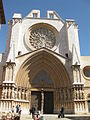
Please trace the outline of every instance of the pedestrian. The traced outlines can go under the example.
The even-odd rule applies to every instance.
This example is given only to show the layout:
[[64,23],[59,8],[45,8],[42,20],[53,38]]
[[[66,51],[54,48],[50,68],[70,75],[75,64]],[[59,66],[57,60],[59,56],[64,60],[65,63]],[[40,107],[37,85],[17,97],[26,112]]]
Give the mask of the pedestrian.
[[16,108],[16,113],[18,113],[19,109],[19,105],[17,105]]
[[11,109],[11,112],[14,113],[15,111],[14,104]]
[[29,110],[29,114],[31,115],[32,111],[31,107]]
[[40,110],[38,110],[37,113],[37,118],[39,118],[40,112]]
[[32,112],[32,118],[34,118],[35,111],[35,107],[33,105],[31,110]]
[[62,105],[60,113],[61,113],[61,117],[64,118],[64,109],[63,105]]
[[19,108],[18,113],[20,117],[21,114],[21,106],[19,104]]

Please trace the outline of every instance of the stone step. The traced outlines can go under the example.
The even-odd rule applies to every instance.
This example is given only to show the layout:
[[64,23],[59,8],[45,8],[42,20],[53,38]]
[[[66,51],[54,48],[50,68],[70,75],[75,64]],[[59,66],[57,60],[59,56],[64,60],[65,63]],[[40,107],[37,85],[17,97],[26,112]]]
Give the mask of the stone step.
[[72,120],[68,118],[58,118],[58,116],[41,116],[39,120]]
[[70,115],[65,115],[65,118],[58,118],[58,115],[42,115],[40,119],[41,120],[90,120],[90,115],[83,115],[85,116],[81,115],[74,115],[70,114],[72,115],[68,114]]
[[[84,115],[86,116],[80,115],[73,115],[71,114],[72,115],[68,114],[70,115],[65,115],[65,118],[58,118],[58,115],[53,115],[55,114],[50,115],[52,114],[48,115],[44,114],[45,115],[41,115],[39,119],[40,120],[90,120],[90,115]],[[21,115],[21,116],[20,120],[33,120],[31,115],[25,114],[26,115]]]
[[79,116],[81,117],[68,117],[72,120],[90,120],[90,117],[88,116],[81,116],[83,117]]

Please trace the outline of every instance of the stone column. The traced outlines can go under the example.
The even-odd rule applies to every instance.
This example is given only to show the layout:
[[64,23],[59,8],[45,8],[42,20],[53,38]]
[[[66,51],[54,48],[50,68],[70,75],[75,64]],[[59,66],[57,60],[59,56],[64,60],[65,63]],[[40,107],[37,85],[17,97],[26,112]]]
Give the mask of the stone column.
[[3,108],[5,111],[6,107],[5,106],[6,102],[4,100],[3,104]]
[[24,99],[24,88],[22,88],[22,99]]
[[2,111],[2,100],[1,103],[1,110],[0,111]]
[[9,100],[10,98],[11,87],[9,85],[8,96]]
[[15,88],[14,94],[14,98],[17,99],[17,88]]
[[12,85],[12,99],[14,99],[14,87]]
[[3,85],[2,96],[2,100],[4,97],[4,87]]
[[5,80],[6,82],[9,78],[9,69],[7,65],[6,68],[5,76]]
[[29,99],[29,105],[31,109],[31,89],[30,92],[29,95],[30,93],[30,99],[29,97],[30,101]]
[[25,94],[24,99],[27,100],[27,89],[25,89]]
[[21,99],[21,90],[19,86],[18,91],[18,96],[19,94],[18,98]]
[[41,113],[43,114],[44,101],[44,92],[42,88],[41,93]]
[[7,87],[6,85],[5,95],[5,99],[7,99]]

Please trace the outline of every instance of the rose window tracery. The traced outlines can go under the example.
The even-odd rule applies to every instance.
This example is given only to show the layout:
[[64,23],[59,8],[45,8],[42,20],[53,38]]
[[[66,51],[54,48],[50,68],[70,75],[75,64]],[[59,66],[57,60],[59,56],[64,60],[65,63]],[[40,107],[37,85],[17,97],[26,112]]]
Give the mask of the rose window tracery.
[[47,28],[42,27],[34,29],[29,32],[29,41],[30,45],[36,49],[43,47],[49,48],[52,49],[54,47],[56,40],[55,34],[54,34],[52,30],[51,30]]

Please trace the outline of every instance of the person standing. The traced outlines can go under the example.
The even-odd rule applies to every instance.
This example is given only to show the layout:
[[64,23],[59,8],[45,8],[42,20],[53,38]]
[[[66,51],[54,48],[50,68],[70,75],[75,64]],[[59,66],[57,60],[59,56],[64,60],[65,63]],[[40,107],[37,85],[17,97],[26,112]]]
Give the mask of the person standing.
[[15,111],[14,104],[11,109],[11,112],[14,113]]
[[18,113],[20,117],[21,114],[21,106],[19,104],[19,108]]
[[16,113],[18,113],[19,109],[19,105],[17,105],[16,108]]
[[35,107],[33,105],[31,110],[32,112],[32,118],[34,118],[35,111]]
[[64,107],[62,105],[61,109],[60,114],[61,112],[61,117],[64,118]]

